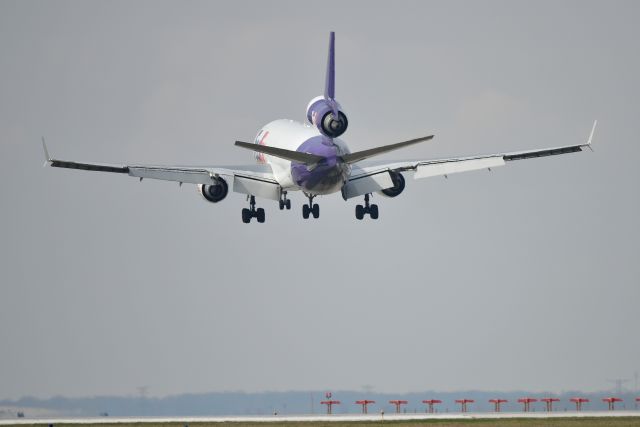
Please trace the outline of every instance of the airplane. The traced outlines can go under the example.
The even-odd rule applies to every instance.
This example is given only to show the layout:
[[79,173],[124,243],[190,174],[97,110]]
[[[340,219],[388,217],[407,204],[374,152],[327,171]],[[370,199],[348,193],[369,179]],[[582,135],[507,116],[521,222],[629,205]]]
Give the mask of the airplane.
[[252,143],[236,141],[235,146],[254,151],[256,164],[237,167],[221,166],[204,166],[111,165],[51,159],[43,137],[42,142],[47,165],[54,167],[125,174],[142,179],[146,178],[192,184],[196,184],[198,193],[208,202],[217,203],[225,199],[231,187],[234,192],[247,195],[249,207],[241,210],[242,221],[249,224],[254,217],[260,223],[266,222],[264,208],[256,208],[256,197],[278,201],[280,210],[291,209],[291,200],[287,197],[289,192],[302,191],[309,201],[301,207],[303,218],[319,218],[319,205],[313,202],[316,197],[340,192],[344,200],[364,196],[364,204],[358,204],[355,209],[355,217],[360,221],[367,215],[372,219],[379,219],[378,205],[370,203],[370,197],[374,192],[392,198],[399,196],[405,188],[404,173],[412,172],[415,179],[449,175],[453,173],[494,168],[514,161],[579,152],[591,147],[597,121],[593,125],[586,143],[508,153],[453,158],[400,161],[364,162],[372,157],[434,139],[434,134],[352,153],[345,142],[339,138],[348,128],[347,115],[335,96],[335,32],[330,32],[324,94],[310,100],[306,110],[307,123],[284,119],[273,121],[262,127]]

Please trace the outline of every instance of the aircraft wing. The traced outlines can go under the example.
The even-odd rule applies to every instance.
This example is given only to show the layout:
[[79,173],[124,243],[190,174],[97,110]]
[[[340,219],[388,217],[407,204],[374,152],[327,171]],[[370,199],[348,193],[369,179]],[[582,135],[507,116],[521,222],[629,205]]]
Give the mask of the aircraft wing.
[[415,172],[414,179],[442,176],[446,177],[450,174],[469,171],[494,168],[515,161],[579,152],[590,147],[597,122],[594,122],[589,138],[586,143],[542,149],[538,149],[515,152],[442,159],[401,161],[397,162],[375,162],[357,165],[353,167],[349,181],[343,189],[342,196],[346,199],[393,187],[393,181],[391,177],[391,172],[405,172],[410,171]]
[[145,178],[183,183],[200,184],[215,184],[217,179],[222,178],[230,181],[233,185],[233,190],[240,193],[257,195],[257,196],[279,200],[280,194],[280,186],[273,174],[269,165],[217,166],[173,166],[151,165],[118,165],[70,161],[51,158],[43,139],[43,147],[47,164],[52,167],[124,174],[141,179]]

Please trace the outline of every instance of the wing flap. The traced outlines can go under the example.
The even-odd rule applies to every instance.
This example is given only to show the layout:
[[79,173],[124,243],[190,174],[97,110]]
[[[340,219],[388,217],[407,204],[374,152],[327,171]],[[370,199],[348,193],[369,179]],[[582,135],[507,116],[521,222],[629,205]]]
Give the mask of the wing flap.
[[505,159],[501,156],[495,156],[493,157],[481,158],[464,160],[450,161],[439,163],[419,164],[414,175],[414,179],[419,179],[437,176],[442,176],[454,173],[485,169],[501,166],[505,165]]
[[364,171],[360,174],[351,178],[342,188],[342,195],[344,200],[363,195],[383,190],[394,186],[394,184],[388,170],[383,170],[370,173]]
[[273,200],[280,200],[281,188],[279,184],[275,182],[250,176],[243,176],[238,174],[234,176],[233,183],[233,191],[239,193],[246,194]]
[[175,168],[171,167],[155,166],[129,166],[129,175],[135,177],[162,180],[196,184],[210,184],[215,181],[215,176],[221,174],[205,169]]

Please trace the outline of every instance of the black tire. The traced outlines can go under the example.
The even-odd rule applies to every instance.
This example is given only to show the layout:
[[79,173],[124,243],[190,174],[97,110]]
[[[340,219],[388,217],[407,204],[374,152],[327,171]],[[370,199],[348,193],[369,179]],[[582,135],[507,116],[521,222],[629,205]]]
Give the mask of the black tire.
[[260,223],[264,223],[265,221],[265,212],[263,208],[258,208],[256,211],[256,212],[257,221]]
[[284,209],[285,205],[284,201],[282,200],[280,200],[279,203],[279,209],[282,210]]
[[378,212],[378,207],[376,204],[372,204],[370,207],[370,217],[375,220],[378,219],[379,211]]
[[292,209],[291,208],[291,200],[287,199],[285,203],[287,211],[288,210]]
[[243,208],[242,211],[242,222],[245,223],[249,223],[251,219],[252,215],[250,210],[246,208]]
[[304,219],[308,219],[309,218],[310,210],[308,205],[304,204],[302,208],[302,214]]
[[355,211],[355,215],[358,220],[362,220],[364,216],[364,207],[361,205],[356,205]]
[[320,212],[319,206],[318,204],[314,204],[312,210],[313,217],[316,219],[319,218]]

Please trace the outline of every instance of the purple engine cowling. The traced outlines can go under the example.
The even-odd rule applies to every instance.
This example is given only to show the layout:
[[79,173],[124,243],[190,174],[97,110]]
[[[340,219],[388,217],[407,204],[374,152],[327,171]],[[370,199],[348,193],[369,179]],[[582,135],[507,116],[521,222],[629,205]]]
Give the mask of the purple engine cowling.
[[322,134],[331,138],[335,138],[340,136],[347,130],[348,124],[347,118],[338,102],[332,99],[326,99],[323,97],[317,97],[311,101],[307,109],[307,121],[317,127]]

